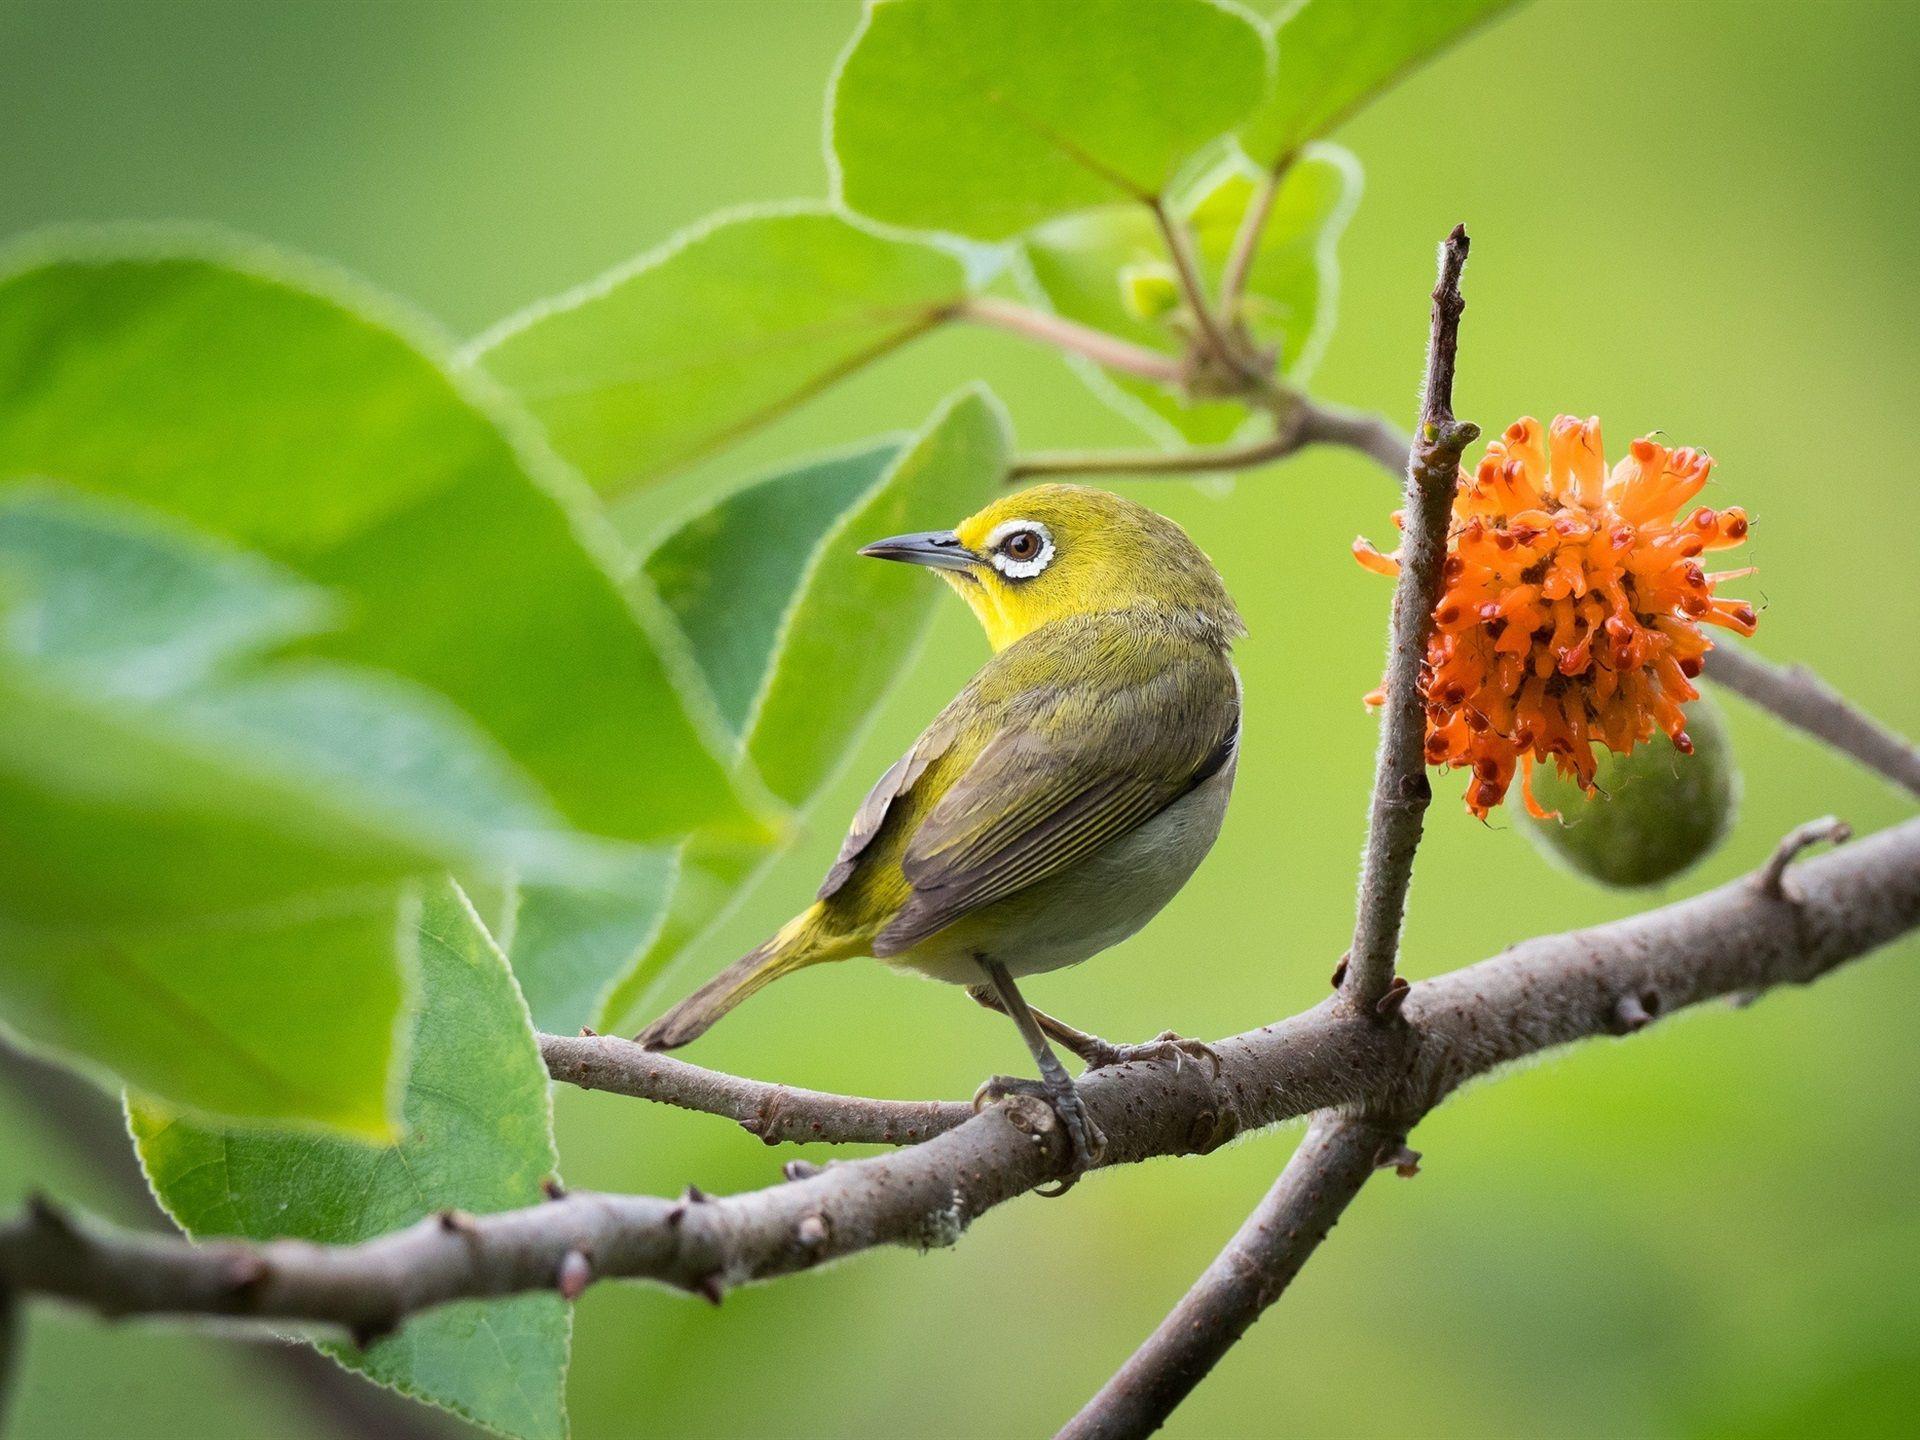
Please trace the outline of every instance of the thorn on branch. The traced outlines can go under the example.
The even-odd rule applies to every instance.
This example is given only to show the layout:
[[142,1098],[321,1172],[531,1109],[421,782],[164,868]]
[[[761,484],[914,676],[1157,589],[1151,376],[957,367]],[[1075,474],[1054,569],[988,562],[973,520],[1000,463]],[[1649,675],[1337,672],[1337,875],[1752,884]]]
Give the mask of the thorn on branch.
[[717,1308],[721,1305],[725,1294],[724,1282],[720,1271],[716,1270],[699,1279],[690,1287],[692,1292],[704,1299],[711,1305]]
[[827,1167],[804,1159],[795,1159],[787,1162],[780,1168],[785,1181],[794,1182],[810,1179],[824,1173]]
[[583,1038],[597,1038],[598,1034],[595,1030],[588,1026],[582,1025],[579,1029],[579,1036]]
[[567,1195],[566,1189],[557,1176],[549,1175],[542,1178],[540,1188],[545,1199],[551,1202],[557,1202],[565,1199]]
[[473,1217],[468,1213],[455,1209],[444,1209],[436,1213],[436,1219],[442,1231],[467,1237],[472,1237],[477,1233]]
[[1410,991],[1410,984],[1403,976],[1395,975],[1388,988],[1373,1007],[1375,1016],[1383,1020],[1390,1020],[1398,1016]]
[[1402,1141],[1393,1145],[1383,1146],[1376,1155],[1374,1165],[1376,1169],[1392,1168],[1400,1178],[1411,1179],[1419,1174],[1422,1152],[1411,1149]]
[[1786,872],[1790,864],[1806,849],[1816,844],[1825,842],[1839,845],[1852,837],[1850,825],[1836,817],[1828,816],[1799,825],[1784,837],[1766,863],[1753,877],[1757,892],[1770,899],[1797,904],[1797,896],[1788,892],[1785,883]]
[[1351,951],[1349,950],[1342,955],[1331,975],[1331,987],[1337,991],[1345,981],[1351,958]]
[[570,1304],[576,1301],[593,1279],[590,1258],[582,1249],[573,1248],[566,1251],[560,1262],[556,1278],[556,1286],[563,1300]]
[[1644,1028],[1657,1018],[1661,1010],[1661,1000],[1658,992],[1650,989],[1636,994],[1625,995],[1616,1001],[1612,1009],[1608,1029],[1615,1035],[1632,1034]]

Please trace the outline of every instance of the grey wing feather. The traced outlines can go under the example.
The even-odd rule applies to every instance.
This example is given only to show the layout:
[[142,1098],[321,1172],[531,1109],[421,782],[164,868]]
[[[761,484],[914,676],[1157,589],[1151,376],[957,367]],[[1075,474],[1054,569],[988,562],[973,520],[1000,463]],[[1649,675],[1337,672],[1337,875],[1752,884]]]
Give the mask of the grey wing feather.
[[886,770],[858,807],[834,862],[816,893],[817,900],[826,900],[839,891],[853,875],[863,854],[883,827],[893,801],[910,791],[929,766],[951,745],[953,729],[943,723],[945,715],[921,735],[909,751]]

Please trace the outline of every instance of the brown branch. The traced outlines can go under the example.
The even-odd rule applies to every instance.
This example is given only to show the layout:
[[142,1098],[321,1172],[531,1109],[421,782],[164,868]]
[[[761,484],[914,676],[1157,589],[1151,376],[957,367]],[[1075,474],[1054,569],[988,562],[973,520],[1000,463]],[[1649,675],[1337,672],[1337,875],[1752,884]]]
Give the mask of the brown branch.
[[24,1326],[23,1307],[15,1289],[0,1282],[0,1434],[5,1434],[14,1386],[20,1367],[20,1355],[24,1340]]
[[1705,674],[1711,680],[1848,755],[1920,798],[1920,748],[1859,710],[1804,665],[1778,666],[1745,649],[1721,640],[1705,657]]
[[[481,1216],[452,1229],[435,1219],[361,1245],[330,1247],[292,1241],[196,1243],[132,1236],[74,1221],[42,1205],[0,1228],[0,1285],[63,1297],[108,1313],[210,1314],[335,1324],[370,1335],[432,1305],[615,1277],[646,1278],[716,1298],[740,1283],[780,1276],[881,1244],[948,1245],[982,1212],[1062,1175],[1069,1158],[1049,1108],[1018,1095],[915,1147],[832,1166],[793,1182],[719,1199],[670,1200],[577,1192],[542,1206]],[[1554,1046],[1621,1031],[1622,1004],[1632,999],[1663,1015],[1704,1000],[1810,981],[1920,924],[1920,819],[1794,866],[1791,898],[1772,898],[1747,877],[1709,893],[1600,928],[1530,940],[1489,961],[1413,986],[1401,1008],[1405,1025],[1375,1025],[1331,999],[1308,1014],[1216,1043],[1221,1067],[1138,1061],[1085,1076],[1080,1093],[1109,1142],[1103,1164],[1207,1152],[1242,1130],[1344,1103],[1381,1115],[1420,1114],[1472,1077]]]
[[841,1144],[913,1144],[952,1129],[975,1115],[972,1105],[959,1101],[889,1101],[815,1091],[742,1078],[699,1067],[617,1037],[541,1035],[540,1045],[551,1078],[590,1090],[601,1090],[728,1118],[770,1146],[784,1141]]
[[1318,1115],[1271,1190],[1177,1306],[1124,1365],[1058,1434],[1057,1440],[1117,1440],[1148,1435],[1157,1430],[1262,1313],[1279,1298],[1380,1163],[1404,1148],[1404,1134],[1362,1119],[1323,1112]]
[[1420,418],[1408,465],[1401,567],[1392,603],[1383,717],[1359,890],[1359,907],[1341,995],[1357,1013],[1371,1015],[1388,1001],[1413,862],[1431,793],[1425,762],[1426,717],[1421,675],[1441,584],[1441,572],[1462,452],[1479,434],[1477,427],[1453,418],[1452,395],[1463,301],[1459,285],[1470,245],[1464,227],[1457,225],[1440,249]]
[[1240,375],[1253,383],[1265,378],[1249,373],[1245,357],[1222,328],[1206,290],[1187,227],[1175,218],[1163,200],[1155,197],[1148,204],[1171,258],[1179,286],[1208,354],[1228,374]]
[[1311,446],[1325,444],[1351,448],[1397,470],[1404,468],[1412,440],[1381,416],[1317,403],[1299,394],[1277,396],[1274,407],[1282,432],[1268,439],[1247,444],[1162,451],[1149,450],[1044,452],[1016,459],[1007,471],[1010,482],[1046,475],[1179,475],[1247,470],[1287,457]]
[[1163,385],[1178,386],[1185,380],[1186,368],[1181,360],[1058,315],[994,297],[976,296],[961,301],[946,313],[947,317],[976,323],[1011,332],[1098,363]]

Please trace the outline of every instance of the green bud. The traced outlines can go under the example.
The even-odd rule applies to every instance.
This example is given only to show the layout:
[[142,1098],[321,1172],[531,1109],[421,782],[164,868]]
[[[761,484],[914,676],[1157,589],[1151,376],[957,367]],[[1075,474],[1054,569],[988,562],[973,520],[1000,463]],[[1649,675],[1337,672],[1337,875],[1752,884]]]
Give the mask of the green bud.
[[1120,271],[1119,278],[1123,302],[1130,314],[1141,320],[1154,321],[1161,319],[1179,308],[1182,302],[1177,279],[1170,266],[1157,262],[1127,266]]
[[1687,706],[1687,735],[1692,743],[1692,755],[1684,754],[1662,733],[1623,756],[1600,749],[1595,794],[1590,797],[1548,765],[1535,766],[1534,794],[1544,809],[1560,811],[1561,819],[1536,820],[1517,807],[1533,840],[1542,851],[1587,878],[1615,887],[1649,887],[1676,877],[1710,853],[1728,832],[1738,806],[1739,778],[1723,718],[1713,703],[1703,697]]

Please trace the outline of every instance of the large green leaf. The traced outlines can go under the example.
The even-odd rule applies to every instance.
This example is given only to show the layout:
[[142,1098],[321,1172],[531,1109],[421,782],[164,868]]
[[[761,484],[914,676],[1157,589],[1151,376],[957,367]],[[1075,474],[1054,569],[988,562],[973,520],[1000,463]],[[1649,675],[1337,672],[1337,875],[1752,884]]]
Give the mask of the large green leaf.
[[[702,641],[695,647],[743,750],[776,795],[797,808],[806,805],[842,763],[913,652],[944,589],[908,567],[873,562],[856,554],[861,544],[899,532],[949,527],[986,503],[1004,479],[1011,441],[1004,410],[985,387],[970,387],[947,400],[916,435],[802,465],[736,492],[675,530],[649,556],[645,567],[684,630]],[[647,951],[606,1002],[604,1018],[624,1024],[662,972],[739,899],[773,849],[698,838],[685,848],[669,914]]]
[[826,207],[808,206],[721,216],[583,287],[510,319],[475,342],[468,353],[542,419],[556,448],[602,489],[610,491],[656,479],[783,412],[935,324],[964,293],[965,269],[953,254],[923,242],[879,235]]
[[1241,131],[1246,151],[1262,165],[1273,165],[1296,152],[1304,142],[1327,134],[1402,77],[1480,25],[1517,4],[1520,0],[1301,0],[1280,14],[1275,24],[1278,59],[1276,79],[1268,99]]
[[384,1135],[401,986],[394,947],[396,886],[404,877],[451,867],[605,878],[612,859],[565,836],[547,803],[445,699],[398,679],[308,658],[284,663],[263,655],[328,615],[327,596],[270,564],[123,504],[45,486],[0,486],[0,793],[0,1017],[24,1036],[182,1104],[233,1117],[313,1121]]
[[314,654],[391,670],[443,693],[478,723],[580,828],[620,838],[664,839],[742,812],[725,770],[680,698],[677,638],[588,551],[605,527],[569,473],[531,440],[528,424],[474,382],[453,379],[431,342],[393,327],[381,304],[353,294],[335,277],[291,276],[287,263],[257,253],[163,254],[103,240],[0,264],[0,476],[41,475],[138,501],[266,555],[339,596],[341,623],[302,642]]
[[1271,48],[1260,27],[1240,11],[1206,0],[1076,0],[1072,3],[1014,4],[1004,0],[875,0],[840,66],[828,104],[838,192],[848,206],[883,222],[999,241],[1070,210],[1162,195],[1181,166],[1201,146],[1239,124],[1262,99],[1269,79]]
[[[457,889],[440,882],[414,907],[409,930],[420,973],[403,1107],[406,1134],[384,1149],[331,1138],[207,1129],[149,1099],[129,1100],[129,1122],[155,1195],[184,1230],[194,1236],[294,1237],[336,1245],[382,1236],[442,1208],[481,1213],[538,1203],[541,1180],[556,1169],[547,1079],[520,995],[500,955]],[[564,1383],[570,1320],[557,1294],[447,1305],[414,1318],[396,1333],[360,1349],[330,1341],[324,1348],[352,1369],[506,1434],[533,1440],[564,1440]]]
[[[1297,385],[1308,380],[1333,328],[1338,277],[1336,246],[1360,194],[1359,162],[1339,147],[1316,143],[1282,176],[1248,279],[1239,314],[1256,341],[1278,352],[1280,372]],[[1180,350],[1177,312],[1158,315],[1129,304],[1126,284],[1136,276],[1171,276],[1170,258],[1155,222],[1137,207],[1107,207],[1052,222],[1029,235],[1023,245],[1029,274],[1042,300],[1062,315],[1173,355]],[[1164,441],[1206,444],[1228,441],[1253,421],[1246,406],[1228,401],[1188,400],[1156,384],[1075,362],[1094,388]],[[1237,154],[1201,177],[1178,210],[1192,230],[1202,270],[1215,294],[1259,173]]]

